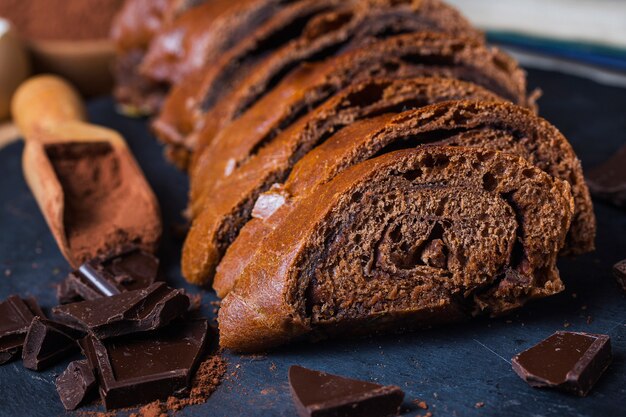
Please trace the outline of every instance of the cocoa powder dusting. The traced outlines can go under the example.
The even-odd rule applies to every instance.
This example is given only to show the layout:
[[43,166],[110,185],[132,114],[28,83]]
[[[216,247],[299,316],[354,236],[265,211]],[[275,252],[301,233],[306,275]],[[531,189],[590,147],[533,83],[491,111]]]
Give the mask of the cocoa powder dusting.
[[107,39],[113,17],[123,4],[124,0],[1,0],[0,5],[0,16],[6,18],[12,22],[22,36],[28,39],[80,40],[93,39]]
[[218,387],[227,369],[227,364],[224,358],[219,355],[215,355],[210,357],[201,363],[195,375],[189,395],[181,398],[172,396],[165,401],[155,401],[142,407],[135,413],[130,414],[130,417],[166,417],[169,412],[176,412],[187,406],[205,403],[210,396]]

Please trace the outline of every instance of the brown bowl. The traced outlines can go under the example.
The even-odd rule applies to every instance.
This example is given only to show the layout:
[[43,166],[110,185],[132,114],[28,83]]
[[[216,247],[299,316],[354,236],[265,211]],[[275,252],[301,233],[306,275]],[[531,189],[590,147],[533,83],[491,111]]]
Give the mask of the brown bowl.
[[29,45],[32,53],[33,66],[36,72],[54,73],[63,77],[72,83],[86,96],[90,96],[110,94],[113,84],[113,80],[111,71],[115,53],[114,43],[107,39],[100,40],[85,40],[77,41],[55,40],[32,40]]

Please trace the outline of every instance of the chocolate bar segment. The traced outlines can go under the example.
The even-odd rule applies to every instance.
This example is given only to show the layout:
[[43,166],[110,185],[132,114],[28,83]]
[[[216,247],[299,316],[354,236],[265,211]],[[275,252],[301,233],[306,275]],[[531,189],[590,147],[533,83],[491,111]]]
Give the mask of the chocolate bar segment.
[[88,332],[100,339],[104,339],[136,332],[155,330],[166,325],[187,312],[190,302],[188,297],[183,291],[170,288],[163,283],[156,283],[147,288],[126,292],[109,297],[58,306],[53,309],[53,313],[57,319],[68,326]]
[[100,395],[107,410],[138,405],[157,400],[163,400],[174,394],[182,393],[188,389],[206,344],[207,340],[208,322],[204,319],[193,319],[174,323],[157,331],[106,340],[99,340],[92,336],[83,339],[80,343],[91,367],[96,369],[100,386]]
[[85,359],[80,361],[74,361],[69,364],[67,369],[56,379],[56,388],[60,398],[66,410],[73,410],[86,401],[97,385],[93,370]]
[[589,171],[587,175],[587,183],[590,191],[594,196],[605,200],[619,207],[626,208],[626,146],[622,146],[609,160],[599,166]]
[[43,313],[33,298],[21,299],[19,296],[13,295],[6,300],[0,303],[0,365],[8,362],[18,357],[31,322],[35,316],[45,317]]
[[22,353],[23,363],[25,367],[32,370],[39,371],[55,363],[78,349],[78,345],[76,340],[83,336],[81,332],[50,320],[39,317],[35,317],[31,323],[24,341]]
[[580,396],[586,396],[608,366],[612,359],[610,336],[584,333],[559,331],[533,347],[515,356],[512,360],[513,369],[518,375],[533,387],[546,387],[574,393]]
[[613,267],[613,274],[616,280],[623,290],[626,291],[626,259],[616,263]]
[[97,257],[81,265],[78,270],[72,272],[57,288],[57,296],[61,305],[82,300],[90,300],[119,294],[123,292],[145,288],[157,281],[159,261],[155,256],[138,248],[131,248],[123,251],[118,254],[107,257]]
[[381,417],[397,415],[405,394],[397,386],[385,386],[369,382],[352,379],[307,369],[300,366],[291,366],[289,370],[289,380],[292,396],[300,417],[342,417]]

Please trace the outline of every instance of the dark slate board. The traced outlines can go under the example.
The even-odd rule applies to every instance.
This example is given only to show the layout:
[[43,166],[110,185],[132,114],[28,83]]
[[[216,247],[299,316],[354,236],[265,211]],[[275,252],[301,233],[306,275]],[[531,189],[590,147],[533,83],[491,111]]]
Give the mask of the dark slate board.
[[[180,416],[292,416],[295,412],[289,394],[286,376],[288,367],[295,364],[402,387],[406,393],[406,415],[425,414],[411,402],[416,399],[425,400],[435,416],[626,416],[626,298],[611,277],[611,264],[626,257],[626,212],[596,201],[599,230],[596,253],[574,259],[562,259],[559,265],[568,290],[558,296],[537,302],[508,317],[492,320],[485,318],[462,324],[406,335],[292,346],[267,355],[255,356],[226,355],[229,362],[228,378],[205,404],[182,410]],[[35,295],[46,309],[56,304],[53,286],[68,270],[22,178],[20,159],[22,144],[13,144],[0,151],[0,299],[12,294]],[[626,90],[599,85],[587,80],[554,73],[530,71],[530,84],[544,89],[540,113],[563,131],[570,140],[587,168],[599,163],[626,141]],[[567,325],[567,329],[610,334],[615,355],[613,364],[589,397],[582,399],[554,392],[530,388],[514,374],[509,363],[513,355]],[[124,118],[115,114],[112,99],[99,99],[88,104],[92,121],[117,129],[126,137],[160,200],[166,229],[161,253],[164,268],[172,284],[202,293],[207,315],[211,315],[209,301],[215,300],[215,294],[186,286],[179,273],[180,242],[169,233],[170,225],[181,221],[180,212],[184,209],[187,189],[185,176],[164,161],[160,148],[148,132],[145,121]],[[42,373],[29,372],[17,361],[0,368],[0,416],[47,416],[64,414],[53,384],[54,378],[65,368],[65,363]],[[474,408],[477,402],[485,402],[484,408]]]

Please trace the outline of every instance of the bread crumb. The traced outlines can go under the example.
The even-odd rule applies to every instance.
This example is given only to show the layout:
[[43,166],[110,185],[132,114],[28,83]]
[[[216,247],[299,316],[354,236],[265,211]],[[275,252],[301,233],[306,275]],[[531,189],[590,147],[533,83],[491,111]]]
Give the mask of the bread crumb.
[[421,409],[425,410],[428,409],[428,406],[426,402],[421,400],[414,400],[413,402]]

